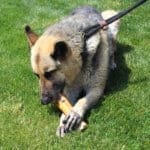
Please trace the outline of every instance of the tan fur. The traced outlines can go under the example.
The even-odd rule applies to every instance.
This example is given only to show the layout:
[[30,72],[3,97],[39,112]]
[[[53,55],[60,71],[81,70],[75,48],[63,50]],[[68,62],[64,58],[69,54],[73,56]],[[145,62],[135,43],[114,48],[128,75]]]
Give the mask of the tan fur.
[[31,52],[32,55],[31,60],[31,64],[34,72],[38,74],[44,74],[44,72],[49,71],[56,69],[56,63],[51,59],[49,59],[51,54],[53,54],[54,50],[54,46],[55,44],[59,39],[55,37],[47,36],[41,36],[37,41],[35,45],[32,47]]

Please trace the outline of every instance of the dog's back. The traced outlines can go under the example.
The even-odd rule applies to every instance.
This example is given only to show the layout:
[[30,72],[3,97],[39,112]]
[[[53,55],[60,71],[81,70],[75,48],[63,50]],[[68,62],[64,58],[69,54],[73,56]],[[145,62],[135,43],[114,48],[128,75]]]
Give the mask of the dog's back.
[[82,51],[82,45],[83,43],[81,42],[83,37],[83,29],[87,28],[88,27],[96,24],[100,22],[99,21],[103,20],[103,19],[99,12],[98,12],[93,8],[87,6],[85,7],[81,7],[76,9],[71,13],[69,17],[65,18],[59,22],[55,24],[54,25],[49,27],[45,32],[46,35],[58,35],[65,39],[71,47],[75,48],[75,51],[79,50]]

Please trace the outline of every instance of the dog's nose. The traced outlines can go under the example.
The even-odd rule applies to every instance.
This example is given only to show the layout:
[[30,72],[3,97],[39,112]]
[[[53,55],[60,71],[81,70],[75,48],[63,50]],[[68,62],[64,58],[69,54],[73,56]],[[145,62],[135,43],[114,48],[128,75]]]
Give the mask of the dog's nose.
[[50,103],[52,101],[52,97],[44,96],[41,98],[41,103],[42,105],[46,105]]
[[49,102],[44,100],[43,102],[43,98],[41,101],[42,106],[43,105],[45,105],[49,104]]

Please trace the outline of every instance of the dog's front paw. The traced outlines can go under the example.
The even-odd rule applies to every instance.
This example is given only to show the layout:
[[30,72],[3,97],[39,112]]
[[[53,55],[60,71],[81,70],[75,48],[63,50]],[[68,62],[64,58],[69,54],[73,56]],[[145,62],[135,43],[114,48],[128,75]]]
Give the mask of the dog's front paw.
[[63,125],[60,126],[59,125],[56,131],[56,135],[59,137],[64,137],[66,133],[65,130],[65,126]]
[[66,133],[76,128],[80,125],[82,119],[80,115],[74,111],[70,111],[70,112],[65,118],[63,121],[64,124],[65,132]]

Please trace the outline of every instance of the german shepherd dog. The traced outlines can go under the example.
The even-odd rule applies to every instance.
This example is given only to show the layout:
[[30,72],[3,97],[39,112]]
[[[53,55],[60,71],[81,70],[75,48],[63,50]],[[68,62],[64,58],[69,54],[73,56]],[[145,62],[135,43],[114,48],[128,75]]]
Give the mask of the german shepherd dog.
[[40,37],[32,31],[32,29],[28,26],[25,27],[25,30],[27,37],[31,50],[31,64],[34,74],[38,76],[39,80],[41,97],[41,103],[45,105],[58,99],[59,95],[62,94],[66,96],[70,100],[74,107],[66,117],[63,113],[60,118],[60,123],[57,129],[56,134],[61,137],[79,125],[85,114],[90,108],[98,102],[102,96],[106,83],[108,76],[109,70],[116,67],[114,60],[114,52],[116,48],[116,38],[118,30],[119,25],[119,21],[114,22],[105,29],[101,30],[95,34],[85,41],[83,39],[83,35],[82,31],[88,27],[102,22],[106,19],[118,13],[110,9],[101,13],[89,6],[85,6],[76,9],[67,17],[63,19],[59,22],[47,28],[43,34]]

